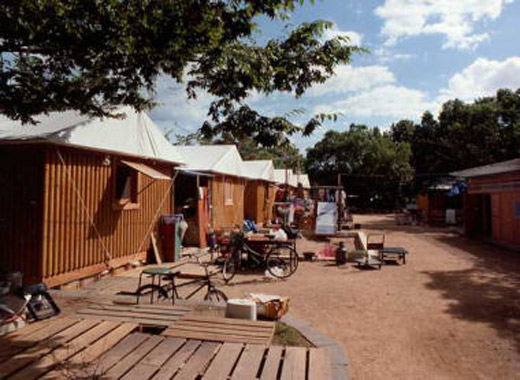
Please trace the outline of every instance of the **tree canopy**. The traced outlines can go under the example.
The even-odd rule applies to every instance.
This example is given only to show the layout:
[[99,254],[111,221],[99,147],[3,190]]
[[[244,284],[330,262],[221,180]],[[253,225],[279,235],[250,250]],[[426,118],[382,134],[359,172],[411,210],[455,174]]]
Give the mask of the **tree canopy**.
[[333,24],[320,20],[295,26],[282,38],[274,38],[260,44],[255,38],[258,18],[283,19],[306,0],[104,0],[4,0],[0,6],[0,112],[23,122],[32,122],[37,114],[73,109],[92,116],[114,116],[114,108],[120,105],[130,105],[141,111],[152,105],[156,81],[160,75],[165,75],[180,83],[186,80],[187,97],[195,99],[198,91],[204,91],[216,97],[208,111],[212,123],[205,124],[205,134],[245,132],[233,120],[248,118],[251,122],[246,128],[255,128],[254,140],[263,145],[276,145],[285,135],[297,132],[310,133],[323,121],[323,115],[317,115],[302,127],[274,118],[263,118],[246,105],[247,97],[254,93],[269,94],[277,91],[290,92],[299,97],[313,84],[323,82],[332,75],[337,64],[350,63],[352,54],[364,50],[350,44],[347,37],[340,36],[326,41],[322,38],[324,30]]
[[450,172],[471,167],[502,161],[519,157],[520,153],[520,90],[499,89],[495,95],[481,98],[472,103],[466,103],[458,99],[450,100],[444,103],[437,119],[429,112],[424,113],[419,123],[403,120],[392,125],[390,132],[392,139],[396,142],[406,142],[410,144],[412,149],[412,164],[416,171],[416,181],[418,190],[441,177],[447,176]]
[[349,194],[359,197],[357,205],[377,207],[393,207],[401,198],[403,186],[409,184],[413,176],[413,169],[410,163],[411,155],[410,145],[406,142],[393,142],[388,135],[382,134],[378,128],[369,128],[364,125],[358,125],[352,124],[346,132],[328,131],[322,139],[314,147],[307,149],[307,170],[313,180],[322,185],[337,184],[337,174],[342,174],[342,182]]

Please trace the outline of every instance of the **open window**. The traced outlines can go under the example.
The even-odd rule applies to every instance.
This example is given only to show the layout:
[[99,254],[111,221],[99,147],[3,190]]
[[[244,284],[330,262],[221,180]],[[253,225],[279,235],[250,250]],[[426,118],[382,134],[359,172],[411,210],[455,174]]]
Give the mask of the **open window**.
[[139,207],[138,198],[138,192],[139,172],[131,167],[122,163],[121,163],[116,166],[115,179],[115,184],[114,188],[115,192],[114,196],[115,198],[115,205],[117,208],[128,209],[134,209]]
[[232,206],[233,204],[233,187],[231,182],[228,178],[224,178],[224,205],[227,206]]

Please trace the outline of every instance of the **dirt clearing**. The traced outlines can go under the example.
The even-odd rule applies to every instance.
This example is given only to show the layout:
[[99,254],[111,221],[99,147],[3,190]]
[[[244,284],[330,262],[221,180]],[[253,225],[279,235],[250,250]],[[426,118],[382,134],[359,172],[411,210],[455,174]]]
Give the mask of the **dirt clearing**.
[[[359,270],[350,264],[346,267],[339,268],[323,262],[302,263],[296,274],[287,281],[267,283],[258,275],[239,275],[230,285],[221,287],[230,296],[241,296],[250,292],[262,292],[289,295],[291,299],[291,314],[310,321],[317,328],[343,345],[351,362],[352,379],[520,379],[520,255],[457,236],[444,230],[394,225],[392,216],[356,216],[356,223],[360,223],[366,232],[385,232],[387,246],[402,246],[411,251],[407,265],[386,265],[380,270]],[[307,241],[299,243],[299,252],[317,249],[321,243]]]

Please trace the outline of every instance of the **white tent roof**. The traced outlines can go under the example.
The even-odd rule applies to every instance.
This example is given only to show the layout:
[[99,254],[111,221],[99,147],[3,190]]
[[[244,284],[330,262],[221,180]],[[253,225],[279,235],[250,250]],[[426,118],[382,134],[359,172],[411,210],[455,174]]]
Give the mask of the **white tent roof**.
[[274,166],[272,160],[253,160],[249,161],[242,161],[242,172],[247,178],[257,180],[262,180],[267,181],[274,182]]
[[287,172],[287,180],[286,177],[286,170],[284,169],[275,169],[274,173],[275,175],[275,182],[279,184],[286,184],[286,179],[288,185],[296,188],[298,185],[298,180],[296,175],[294,174],[292,169],[288,169]]
[[307,174],[300,174],[299,176],[298,183],[301,183],[304,189],[310,189],[311,187],[309,178]]
[[35,118],[39,123],[35,125],[22,123],[0,116],[0,141],[24,141],[39,140],[82,147],[155,159],[177,163],[183,163],[183,159],[177,151],[165,137],[162,132],[144,112],[136,112],[132,107],[122,107],[115,112],[125,113],[125,118],[91,118],[76,111],[56,112]]
[[242,168],[242,159],[235,145],[205,145],[201,146],[175,146],[182,156],[186,165],[185,170],[209,172],[214,173],[243,177]]

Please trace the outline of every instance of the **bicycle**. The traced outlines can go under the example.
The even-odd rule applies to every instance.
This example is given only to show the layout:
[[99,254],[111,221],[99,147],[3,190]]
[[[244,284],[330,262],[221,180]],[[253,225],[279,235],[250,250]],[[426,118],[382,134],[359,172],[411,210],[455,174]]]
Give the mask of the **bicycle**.
[[[135,293],[137,297],[137,303],[139,304],[140,298],[150,293],[150,303],[153,303],[155,293],[158,301],[164,301],[170,298],[173,306],[176,298],[186,300],[191,298],[205,287],[207,290],[203,300],[213,302],[227,301],[229,299],[224,292],[216,288],[211,278],[218,274],[219,272],[210,273],[208,269],[208,264],[200,262],[200,258],[196,255],[197,263],[206,270],[204,275],[198,275],[184,274],[179,271],[173,271],[169,268],[154,268],[142,271],[139,281],[138,289]],[[199,284],[199,286],[185,297],[180,297],[178,289],[194,284]],[[141,277],[143,274],[152,277],[152,284],[141,285]],[[179,284],[175,283],[175,279],[185,279],[192,280]],[[167,283],[161,286],[161,279],[166,279]],[[158,284],[155,284],[155,276],[158,276]]]
[[[272,236],[268,235],[272,242],[272,246],[266,254],[258,252],[249,246],[244,234],[240,232],[236,234],[232,237],[231,246],[232,248],[230,253],[225,259],[222,270],[223,278],[227,284],[243,266],[245,262],[251,269],[265,266],[269,273],[277,278],[284,279],[290,277],[297,269],[299,260],[297,252],[289,242],[275,241]],[[244,261],[244,254],[246,258]]]

